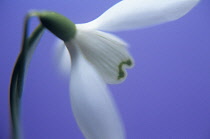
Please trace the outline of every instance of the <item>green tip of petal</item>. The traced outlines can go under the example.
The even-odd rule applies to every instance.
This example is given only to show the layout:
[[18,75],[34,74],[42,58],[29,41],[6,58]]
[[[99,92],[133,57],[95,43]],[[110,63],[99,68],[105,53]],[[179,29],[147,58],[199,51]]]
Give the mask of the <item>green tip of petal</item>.
[[37,14],[42,24],[50,31],[55,35],[62,40],[66,42],[67,41],[71,40],[75,36],[76,32],[76,28],[74,23],[72,22],[67,18],[57,13],[48,11],[44,11]]
[[119,64],[118,69],[119,69],[118,80],[119,80],[125,77],[126,75],[126,74],[123,68],[124,65],[127,66],[131,67],[133,64],[132,60],[130,59],[126,60],[128,61],[123,61]]

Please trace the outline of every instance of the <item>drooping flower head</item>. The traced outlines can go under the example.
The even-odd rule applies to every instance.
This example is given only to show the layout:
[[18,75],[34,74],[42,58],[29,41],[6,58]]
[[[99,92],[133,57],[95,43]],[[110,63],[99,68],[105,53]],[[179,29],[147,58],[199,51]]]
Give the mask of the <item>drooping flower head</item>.
[[[127,44],[119,38],[105,31],[113,32],[139,28],[147,27],[175,20],[183,16],[187,13],[197,4],[199,0],[124,0],[119,2],[93,21],[87,23],[75,25],[64,17],[55,13],[48,13],[45,15],[40,15],[41,22],[53,33],[62,40],[63,40],[69,52],[71,59],[70,93],[72,110],[79,126],[84,135],[88,139],[124,139],[125,137],[124,128],[110,93],[106,86],[106,82],[111,84],[122,82],[126,77],[126,73],[125,68],[129,68],[133,66],[133,60],[127,49]],[[63,55],[63,51],[58,51],[60,56],[61,61],[68,59],[68,55]]]

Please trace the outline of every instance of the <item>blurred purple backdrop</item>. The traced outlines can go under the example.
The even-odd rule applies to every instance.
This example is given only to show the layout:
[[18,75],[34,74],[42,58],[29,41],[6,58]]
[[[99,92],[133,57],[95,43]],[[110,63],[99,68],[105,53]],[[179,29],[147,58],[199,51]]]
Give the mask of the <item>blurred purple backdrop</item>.
[[[121,113],[126,129],[128,139],[210,139],[210,0],[204,0],[188,14],[177,21],[145,29],[116,33],[130,44],[130,50],[135,60],[135,67],[128,71],[128,78],[124,83],[117,85],[111,85],[110,87]],[[22,120],[25,139],[84,139],[75,122],[71,109],[69,99],[69,83],[68,78],[63,78],[55,68],[56,64],[53,60],[53,48],[55,37],[47,31],[43,37],[34,55],[27,75],[23,97]],[[66,16],[76,23],[86,22],[94,19],[119,0],[102,1],[98,0],[43,0],[31,1],[21,0],[17,1],[11,0],[0,0],[1,35],[0,40],[1,45],[0,58],[0,139],[9,139],[9,133],[8,90],[12,69],[20,49],[23,26],[23,19],[26,13],[31,9],[50,10],[58,12]]]

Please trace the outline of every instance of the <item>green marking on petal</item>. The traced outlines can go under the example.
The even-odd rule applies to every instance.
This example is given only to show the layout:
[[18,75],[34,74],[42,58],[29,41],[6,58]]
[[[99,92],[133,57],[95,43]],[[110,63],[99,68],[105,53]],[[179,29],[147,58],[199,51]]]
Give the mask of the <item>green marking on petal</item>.
[[130,68],[132,65],[133,64],[131,59],[126,60],[128,61],[123,61],[119,64],[118,68],[119,70],[119,74],[117,79],[119,80],[125,77],[125,75],[126,75],[124,70],[123,67],[125,65],[129,66]]
[[76,32],[76,27],[74,23],[72,22],[67,18],[57,13],[48,11],[44,11],[44,12],[37,13],[38,16],[42,24],[50,31],[55,35],[62,40],[66,42],[67,41],[71,40],[75,36]]

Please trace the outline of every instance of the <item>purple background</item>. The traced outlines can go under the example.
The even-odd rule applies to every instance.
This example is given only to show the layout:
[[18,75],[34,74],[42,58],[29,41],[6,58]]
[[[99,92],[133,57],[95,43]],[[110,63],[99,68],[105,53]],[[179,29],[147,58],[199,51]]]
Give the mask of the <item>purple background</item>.
[[[110,87],[121,113],[126,129],[128,139],[210,139],[210,0],[204,0],[188,14],[184,17],[174,22],[169,23],[150,28],[132,31],[116,33],[130,44],[130,51],[135,60],[135,67],[128,71],[128,77],[126,81],[118,85],[111,85]],[[47,31],[41,41],[34,55],[27,75],[23,99],[23,112],[22,119],[25,139],[84,139],[77,126],[71,111],[69,99],[69,83],[68,78],[63,78],[55,68],[56,64],[53,60],[53,46],[55,37]],[[21,43],[23,26],[23,20],[24,16],[30,9],[51,10],[58,12],[66,16],[76,23],[86,22],[93,19],[120,0],[111,0],[107,1],[97,0],[50,0],[21,0],[17,1],[13,0],[0,0],[0,29],[1,33],[0,42],[1,46],[0,57],[0,139],[8,139],[9,135],[8,92],[10,77],[15,60],[19,52]],[[38,22],[34,19],[33,26]]]

